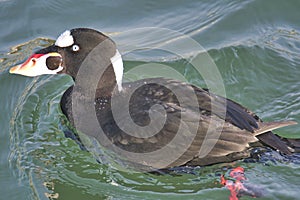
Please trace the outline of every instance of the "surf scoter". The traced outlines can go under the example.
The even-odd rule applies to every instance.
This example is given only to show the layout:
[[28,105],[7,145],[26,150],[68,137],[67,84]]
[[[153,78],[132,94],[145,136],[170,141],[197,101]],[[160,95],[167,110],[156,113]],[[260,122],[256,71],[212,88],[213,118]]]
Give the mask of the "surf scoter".
[[298,148],[297,144],[289,141],[273,134],[271,130],[297,123],[292,121],[278,122],[264,122],[253,112],[233,101],[211,93],[207,89],[203,89],[190,84],[174,80],[162,78],[150,78],[122,84],[123,68],[123,62],[114,42],[107,35],[92,29],[80,28],[65,31],[59,36],[54,44],[38,51],[23,63],[10,69],[10,73],[23,75],[32,77],[44,74],[69,74],[73,79],[75,84],[64,93],[60,103],[62,111],[73,125],[80,131],[92,138],[103,146],[112,150],[115,154],[138,164],[159,169],[185,165],[208,165],[223,162],[229,162],[239,159],[249,157],[251,148],[258,145],[267,146],[286,154],[291,154]]

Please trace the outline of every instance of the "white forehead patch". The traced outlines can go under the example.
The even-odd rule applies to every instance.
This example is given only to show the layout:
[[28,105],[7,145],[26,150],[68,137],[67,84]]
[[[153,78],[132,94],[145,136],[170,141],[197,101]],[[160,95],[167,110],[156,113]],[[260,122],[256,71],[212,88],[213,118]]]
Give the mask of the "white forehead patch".
[[74,44],[74,41],[73,36],[72,36],[70,31],[68,30],[67,30],[61,34],[57,39],[55,43],[56,46],[62,47],[66,47],[70,46]]

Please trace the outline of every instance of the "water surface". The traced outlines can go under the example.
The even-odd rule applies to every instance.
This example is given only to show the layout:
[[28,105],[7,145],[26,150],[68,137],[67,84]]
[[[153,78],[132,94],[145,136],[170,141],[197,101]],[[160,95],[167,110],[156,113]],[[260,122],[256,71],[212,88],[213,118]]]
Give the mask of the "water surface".
[[[285,158],[274,152],[262,158],[263,162],[257,163],[239,161],[233,163],[193,169],[193,174],[181,173],[174,175],[159,175],[119,171],[108,165],[98,163],[90,153],[84,151],[72,140],[65,137],[63,131],[68,125],[59,108],[59,102],[62,94],[72,83],[70,77],[62,75],[31,78],[8,74],[8,69],[28,57],[33,51],[51,44],[58,34],[67,29],[77,27],[89,27],[105,32],[113,38],[121,49],[128,44],[136,43],[145,45],[153,43],[172,42],[173,36],[151,38],[140,35],[124,34],[130,29],[148,27],[160,27],[178,31],[194,39],[205,48],[216,64],[223,78],[227,96],[256,112],[264,121],[285,120],[294,120],[300,122],[299,112],[300,108],[300,40],[299,1],[231,1],[146,1],[58,1],[21,1],[5,0],[0,2],[0,108],[1,112],[0,119],[0,184],[1,198],[6,199],[160,199],[228,199],[229,192],[219,184],[220,173],[228,173],[229,168],[241,165],[245,168],[248,181],[264,188],[267,195],[263,199],[298,199],[300,170],[299,157]],[[188,81],[199,86],[203,86],[203,81],[184,60],[165,55],[159,56],[158,52],[137,52],[124,56],[126,72],[137,65],[150,62],[165,64],[184,74]],[[289,137],[299,137],[299,124],[276,131],[277,134]],[[190,49],[184,49],[184,53],[191,55],[197,53]],[[144,77],[132,77],[127,73],[127,79]]]

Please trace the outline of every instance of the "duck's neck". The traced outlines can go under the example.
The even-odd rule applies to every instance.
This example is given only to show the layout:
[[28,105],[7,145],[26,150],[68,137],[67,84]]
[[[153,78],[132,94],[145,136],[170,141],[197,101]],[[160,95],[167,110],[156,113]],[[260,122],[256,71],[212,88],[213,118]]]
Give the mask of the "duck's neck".
[[[102,77],[95,76],[97,77],[95,78],[88,77],[88,75],[84,77],[84,82],[85,88],[89,90],[88,93],[92,92],[93,88],[91,87],[95,84],[96,80],[98,83],[96,89],[97,93],[95,94],[97,98],[98,97],[103,96],[108,97],[112,96],[112,93],[116,90],[120,92],[121,90],[122,92],[122,86],[123,66],[123,62],[120,54],[117,49],[116,52],[114,56],[109,59],[110,60],[105,62],[110,64],[105,69],[101,76]],[[72,76],[75,82],[80,84],[79,80],[75,78],[77,74],[74,76]],[[81,77],[83,76],[78,76]]]
[[121,55],[117,49],[115,55],[111,58],[110,59],[111,64],[110,65],[105,71],[102,76],[98,84],[97,89],[100,93],[99,95],[104,96],[112,96],[112,93],[116,87],[119,92],[122,91],[122,87],[123,67],[123,63]]
[[111,66],[106,69],[98,83],[97,88],[97,92],[96,97],[103,96],[109,97],[113,95],[112,94],[117,85],[116,77],[114,71],[113,67]]
[[[114,74],[114,70],[112,66],[110,66],[103,72],[101,77],[95,76],[93,78],[88,75],[84,76],[84,81],[82,78],[78,78],[78,76],[72,76],[74,83],[75,88],[77,88],[76,91],[82,95],[87,97],[89,96],[91,97],[95,95],[95,97],[106,96],[106,97],[111,96],[112,96],[113,91],[115,90],[117,86],[117,82]],[[98,84],[95,86],[96,82]]]

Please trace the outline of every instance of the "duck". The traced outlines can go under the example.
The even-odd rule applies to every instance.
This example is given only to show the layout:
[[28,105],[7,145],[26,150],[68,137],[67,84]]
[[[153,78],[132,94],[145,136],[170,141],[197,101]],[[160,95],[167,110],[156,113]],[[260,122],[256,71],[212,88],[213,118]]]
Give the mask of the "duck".
[[96,30],[88,28],[76,28],[65,31],[59,35],[54,44],[37,51],[24,62],[10,68],[9,73],[31,77],[47,74],[66,74],[72,77],[74,84],[65,91],[60,102],[61,111],[75,128],[103,147],[109,149],[114,156],[135,164],[153,169],[163,169],[180,166],[203,166],[221,163],[226,163],[251,157],[251,151],[257,147],[270,148],[287,155],[299,151],[299,141],[279,137],[271,131],[282,127],[297,124],[293,121],[263,122],[254,112],[231,100],[213,93],[207,89],[198,87],[192,84],[162,77],[150,78],[129,82],[123,81],[123,60],[115,42],[106,35]]

